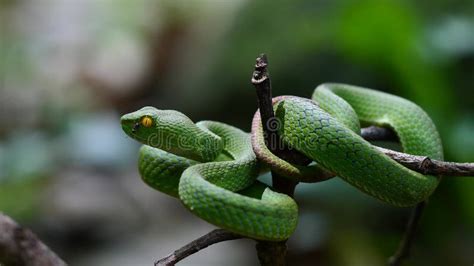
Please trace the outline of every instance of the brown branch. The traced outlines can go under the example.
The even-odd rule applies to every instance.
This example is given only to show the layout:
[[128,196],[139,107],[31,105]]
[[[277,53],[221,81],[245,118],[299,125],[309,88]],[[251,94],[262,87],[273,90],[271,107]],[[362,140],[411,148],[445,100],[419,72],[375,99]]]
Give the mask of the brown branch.
[[155,266],[170,266],[174,265],[178,262],[191,255],[213,244],[225,241],[238,239],[243,238],[242,236],[229,232],[223,229],[216,229],[203,236],[200,237],[179,249],[175,251],[169,255],[155,262]]
[[58,266],[67,264],[52,251],[32,232],[28,229],[24,228],[19,225],[9,217],[1,213],[0,214],[0,265],[13,265],[50,266]]
[[394,160],[408,168],[423,174],[435,175],[450,176],[474,176],[474,163],[466,163],[448,162],[430,159],[429,157],[423,156],[412,155],[383,148],[376,147],[381,151],[390,157]]
[[260,109],[261,120],[263,125],[263,128],[267,142],[268,143],[273,143],[271,140],[275,141],[278,137],[276,130],[267,126],[265,123],[274,119],[274,114],[272,102],[272,97],[271,82],[267,68],[268,62],[266,55],[262,54],[256,59],[255,70],[252,75],[251,83],[255,86],[257,95],[258,105]]
[[309,164],[313,161],[295,149],[290,149],[283,143],[278,135],[277,128],[278,130],[278,125],[272,122],[279,123],[275,118],[272,101],[272,90],[270,76],[267,67],[269,63],[265,54],[262,54],[256,59],[255,70],[252,75],[251,83],[255,86],[256,90],[257,99],[265,140],[265,142],[270,150],[276,155],[281,158],[292,163],[303,165]]
[[[435,160],[425,156],[412,155],[387,149],[386,148],[376,147],[381,151],[394,160],[408,168],[423,174],[447,176],[474,176],[474,163],[468,163],[450,162]],[[391,141],[397,141],[398,139],[395,133],[391,129],[372,126],[365,128],[361,128],[361,135],[365,140],[372,141],[376,140]]]
[[[437,175],[470,175],[474,176],[474,164],[470,163],[456,163],[431,160],[424,156],[415,156],[378,147],[378,149],[398,162],[413,170],[424,174],[427,173]],[[191,255],[208,246],[216,243],[245,237],[236,235],[223,229],[213,231],[199,239],[195,240],[164,258],[159,260],[155,265],[171,265]],[[413,241],[415,230],[423,209],[426,203],[422,202],[414,208],[403,239],[397,252],[390,260],[391,266],[399,264],[392,264],[407,257]],[[275,257],[275,254],[286,255],[285,242],[276,242],[276,244],[268,245],[272,242],[258,242],[257,247],[259,258],[263,265],[271,265],[264,260]],[[367,139],[374,140],[387,140],[379,136],[389,136],[393,133],[387,133],[387,129],[377,127],[373,127],[369,130],[362,129],[362,136]],[[216,231],[220,231],[221,236],[215,237],[214,235]],[[394,140],[392,137],[387,139]],[[263,254],[268,254],[268,256],[262,255]]]
[[[256,60],[255,69],[252,75],[251,83],[255,86],[258,102],[263,130],[266,144],[270,151],[281,158],[291,163],[302,165],[308,165],[312,160],[294,149],[290,149],[283,145],[270,145],[276,143],[282,143],[277,133],[277,127],[271,126],[272,122],[275,118],[272,101],[272,95],[271,82],[267,67],[268,67],[268,61],[265,54],[261,54]],[[275,242],[267,241],[258,241],[256,247],[259,260],[262,266],[270,265],[281,266],[286,265],[286,249],[287,251],[286,241]],[[272,171],[272,178],[273,188],[278,191],[293,197],[296,186],[298,182],[288,179]],[[274,122],[278,122],[276,119]]]
[[[424,156],[416,156],[398,152],[383,148],[379,148],[381,151],[406,167],[424,174],[460,176],[474,176],[474,163],[460,163],[446,162],[434,160]],[[393,256],[389,258],[388,263],[389,266],[399,266],[404,260],[408,258],[414,241],[415,235],[421,216],[426,205],[425,201],[418,204],[412,211],[401,241],[397,250]],[[361,135],[367,140],[397,140],[395,133],[389,129],[371,126],[373,127],[362,129]]]
[[274,242],[262,241],[258,241],[256,245],[257,253],[259,261],[261,265],[278,266],[282,266],[286,265],[286,261],[287,247],[286,241]]
[[[457,163],[432,160],[424,156],[416,156],[377,147],[381,151],[396,161],[413,170],[425,174],[463,176],[474,176],[474,163]],[[271,88],[271,83],[267,69],[268,63],[266,56],[262,54],[257,60],[251,81],[256,88],[261,117],[263,126],[266,143],[279,143],[279,137],[276,131],[271,129],[268,122],[275,118],[271,101],[272,97]],[[227,231],[223,229],[217,229],[195,240],[155,263],[155,265],[172,265],[210,245],[221,242],[245,237]],[[258,241],[256,248],[261,265],[285,265],[286,247],[286,241],[276,242]],[[390,258],[391,266],[395,266],[403,259],[407,257],[414,238],[415,230],[426,202],[422,202],[415,207],[410,218],[404,237],[396,254]],[[398,141],[397,135],[390,129],[373,126],[361,129],[361,136],[368,141],[382,140],[387,141]],[[295,150],[279,145],[268,145],[270,150],[282,158],[292,163],[304,165],[311,161],[303,155]],[[292,197],[297,183],[280,176],[272,171],[273,188]]]
[[[376,147],[381,151],[393,159],[406,167],[423,174],[462,176],[474,176],[474,163],[457,163],[432,160],[427,157],[411,155],[379,147]],[[195,240],[164,258],[159,260],[155,265],[171,265],[191,255],[208,246],[216,243],[245,237],[237,235],[222,229],[215,230],[204,236]],[[391,266],[399,265],[400,261],[408,257],[409,251],[414,239],[415,230],[424,207],[427,203],[423,202],[415,207],[412,213],[405,233],[402,241],[396,254],[390,258]],[[268,242],[260,241],[256,246],[258,253],[262,265],[272,265],[274,258],[278,258],[277,254],[284,258],[286,254],[286,242]],[[371,127],[362,129],[362,136],[367,140],[395,140],[393,132],[389,129],[371,126]],[[287,186],[286,191],[294,191],[295,182]],[[214,237],[215,231],[220,231],[221,236]],[[282,182],[274,184],[281,187]],[[274,172],[272,177],[278,177]],[[278,259],[279,263],[285,259]],[[280,188],[280,191],[285,190]]]
[[[463,176],[474,176],[474,163],[460,163],[444,162],[430,159],[424,156],[419,156],[411,155],[383,148],[377,147],[377,148],[396,161],[413,170],[425,174]],[[206,235],[195,240],[155,263],[155,265],[173,265],[179,261],[189,256],[210,245],[221,242],[245,237],[234,234],[223,229],[219,229],[212,231]],[[422,202],[414,208],[407,226],[407,228],[398,250],[395,255],[390,258],[390,266],[395,266],[408,256],[410,248],[413,242],[415,231],[421,215],[426,203]],[[273,265],[275,258],[283,257],[283,259],[278,259],[277,262],[284,262],[284,257],[286,254],[286,242],[268,242],[260,241],[256,246],[260,262],[264,265]],[[368,130],[362,129],[362,135],[365,139],[372,140],[386,140],[379,136],[389,136],[393,133],[387,133],[388,129],[377,127],[372,127]],[[294,187],[288,186],[288,190],[294,191]],[[395,139],[389,137],[388,140],[393,140]]]
[[[433,160],[425,156],[417,156],[394,151],[378,147],[379,151],[380,150],[393,159],[406,167],[423,174],[430,174],[440,176],[474,176],[474,163],[458,163]],[[413,209],[403,237],[396,252],[388,261],[388,265],[393,266],[397,266],[401,265],[402,261],[409,257],[411,248],[413,244],[417,227],[421,216],[427,202],[421,202]]]
[[413,209],[402,240],[397,251],[393,256],[389,258],[388,263],[389,266],[399,266],[403,260],[409,257],[411,247],[414,241],[415,237],[416,230],[422,213],[426,205],[426,202],[421,202]]
[[379,140],[386,141],[398,141],[398,138],[394,131],[388,128],[379,127],[375,126],[368,126],[370,127],[362,128],[361,131],[361,135],[365,140],[370,141],[381,141]]

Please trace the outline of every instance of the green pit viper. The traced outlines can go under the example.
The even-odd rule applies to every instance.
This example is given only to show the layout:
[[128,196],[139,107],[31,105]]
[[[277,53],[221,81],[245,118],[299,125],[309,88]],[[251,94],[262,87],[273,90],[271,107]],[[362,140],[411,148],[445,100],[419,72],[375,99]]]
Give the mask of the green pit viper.
[[272,241],[288,239],[296,228],[298,213],[297,205],[291,197],[277,192],[256,180],[261,172],[269,168],[289,178],[302,181],[324,179],[336,175],[360,190],[382,201],[401,207],[414,205],[425,200],[433,193],[439,182],[439,177],[420,174],[402,166],[384,154],[360,136],[361,125],[374,125],[391,128],[396,134],[405,153],[427,156],[433,159],[443,160],[443,152],[439,135],[431,119],[419,106],[403,98],[374,90],[342,84],[322,84],[315,89],[311,100],[292,96],[282,96],[274,99],[275,120],[270,122],[285,144],[297,150],[314,161],[308,166],[293,165],[272,154],[265,145],[261,121],[257,110],[253,121],[251,134],[229,125],[218,122],[204,121],[196,123],[180,112],[146,107],[121,117],[122,128],[130,137],[143,143],[139,155],[139,172],[145,183],[156,189],[179,199],[191,212],[214,225],[251,238]]

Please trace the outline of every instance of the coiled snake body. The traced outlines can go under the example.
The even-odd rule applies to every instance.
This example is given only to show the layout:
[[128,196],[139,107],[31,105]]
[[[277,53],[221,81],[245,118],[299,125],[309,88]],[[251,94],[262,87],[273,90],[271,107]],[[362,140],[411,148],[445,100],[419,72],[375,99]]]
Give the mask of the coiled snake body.
[[287,239],[297,226],[298,206],[290,196],[275,192],[256,180],[262,167],[266,165],[286,177],[303,181],[333,173],[362,191],[378,199],[396,206],[411,206],[424,200],[432,194],[439,181],[437,177],[424,175],[408,169],[389,158],[359,136],[361,123],[389,127],[396,132],[405,153],[427,156],[434,159],[443,159],[442,146],[437,130],[429,117],[420,107],[405,99],[378,91],[342,84],[324,84],[315,89],[312,100],[291,96],[277,97],[274,104],[276,129],[286,145],[296,149],[315,162],[308,167],[292,165],[272,154],[265,145],[261,122],[257,113],[254,118],[251,135],[236,128],[222,123],[210,121],[192,122],[188,117],[176,111],[146,107],[121,117],[122,128],[129,136],[145,144],[140,150],[139,170],[143,180],[153,188],[180,199],[189,210],[206,221],[234,232],[257,239],[276,241]]

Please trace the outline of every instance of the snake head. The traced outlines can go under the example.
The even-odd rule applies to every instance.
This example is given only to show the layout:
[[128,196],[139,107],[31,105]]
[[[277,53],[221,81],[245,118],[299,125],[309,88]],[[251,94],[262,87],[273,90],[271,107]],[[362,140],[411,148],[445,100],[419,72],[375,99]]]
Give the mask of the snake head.
[[193,159],[201,159],[201,151],[196,150],[192,143],[198,139],[202,132],[190,118],[180,112],[172,110],[162,110],[148,106],[131,113],[126,114],[121,117],[121,122],[122,128],[127,135],[136,140],[144,144],[161,149],[168,152]]
[[127,135],[140,142],[147,144],[151,135],[155,133],[156,120],[159,112],[156,108],[150,107],[145,107],[141,109],[131,113],[126,114],[121,117],[121,124],[122,128]]

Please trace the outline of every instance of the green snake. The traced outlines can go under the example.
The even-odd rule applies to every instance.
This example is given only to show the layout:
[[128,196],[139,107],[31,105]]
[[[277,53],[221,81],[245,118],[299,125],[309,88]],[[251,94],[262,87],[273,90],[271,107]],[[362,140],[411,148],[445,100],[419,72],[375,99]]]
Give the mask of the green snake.
[[336,175],[360,190],[382,201],[401,207],[414,205],[428,198],[438,186],[439,178],[418,173],[404,167],[384,154],[360,136],[361,125],[376,125],[393,129],[397,136],[405,153],[427,156],[439,160],[444,159],[439,135],[431,119],[419,106],[405,99],[378,91],[342,84],[323,84],[316,88],[311,100],[292,96],[274,98],[275,119],[272,125],[286,145],[297,150],[314,161],[308,166],[293,165],[272,154],[265,145],[262,127],[258,112],[254,117],[251,135],[229,125],[218,122],[204,121],[196,123],[180,112],[146,107],[121,117],[122,128],[128,135],[144,144],[140,149],[139,162],[139,172],[145,183],[158,190],[181,200],[185,207],[201,218],[217,226],[254,239],[277,241],[288,239],[297,226],[298,206],[291,197],[277,192],[256,180],[261,172],[269,168],[286,177],[300,181],[323,180]]

